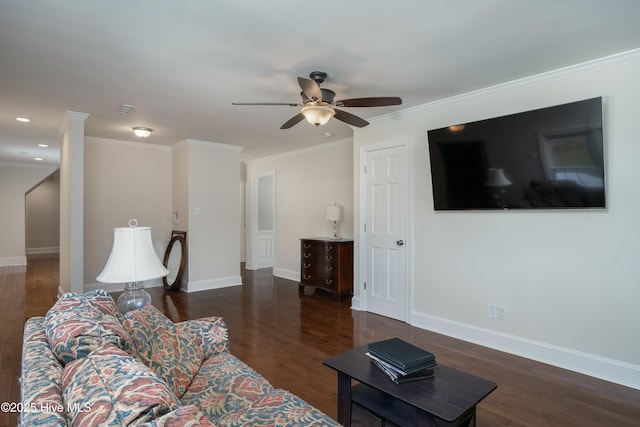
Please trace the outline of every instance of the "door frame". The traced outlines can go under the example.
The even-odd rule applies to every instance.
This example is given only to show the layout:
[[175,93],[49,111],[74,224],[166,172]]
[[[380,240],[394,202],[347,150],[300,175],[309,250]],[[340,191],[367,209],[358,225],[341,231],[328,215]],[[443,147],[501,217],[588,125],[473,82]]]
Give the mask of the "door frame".
[[367,155],[369,152],[399,147],[405,150],[407,164],[406,167],[407,199],[406,205],[407,213],[406,235],[408,240],[406,248],[405,270],[406,284],[405,319],[397,319],[408,323],[411,316],[411,303],[413,299],[413,233],[413,166],[413,139],[409,137],[389,140],[359,146],[358,189],[358,225],[355,229],[356,251],[358,266],[355,271],[354,296],[352,303],[352,309],[367,311],[366,293],[364,289],[367,269],[366,244],[366,235],[364,228],[367,216],[366,207],[366,176],[365,171]]
[[249,220],[246,247],[247,245],[246,269],[251,270],[259,269],[265,267],[258,263],[257,258],[256,251],[258,239],[258,207],[259,205],[258,200],[259,194],[257,182],[261,178],[268,177],[272,177],[273,187],[272,198],[273,214],[274,212],[273,223],[273,235],[271,251],[272,255],[272,266],[276,266],[276,250],[277,244],[276,239],[277,234],[276,205],[277,192],[276,171],[270,171],[251,176],[250,181],[250,193],[247,198],[249,201]]

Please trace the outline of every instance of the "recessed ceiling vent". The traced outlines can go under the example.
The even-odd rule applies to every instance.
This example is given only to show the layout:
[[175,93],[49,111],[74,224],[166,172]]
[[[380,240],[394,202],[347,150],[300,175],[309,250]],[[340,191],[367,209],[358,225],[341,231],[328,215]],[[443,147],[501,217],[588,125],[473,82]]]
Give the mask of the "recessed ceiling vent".
[[138,108],[137,106],[129,104],[122,104],[119,108],[119,114],[126,116],[127,115],[134,110]]

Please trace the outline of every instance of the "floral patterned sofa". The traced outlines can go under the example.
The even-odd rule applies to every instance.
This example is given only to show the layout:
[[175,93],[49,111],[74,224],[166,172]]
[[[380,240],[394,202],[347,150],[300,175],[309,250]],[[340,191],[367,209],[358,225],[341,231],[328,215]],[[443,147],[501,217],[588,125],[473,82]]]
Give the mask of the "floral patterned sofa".
[[152,305],[121,315],[117,314],[114,300],[103,290],[82,294],[67,294],[61,297],[45,317],[33,317],[26,322],[24,332],[21,385],[22,399],[21,426],[261,426],[340,426],[335,421],[290,392],[275,388],[264,378],[230,353],[226,326],[221,318],[216,317],[173,323]]

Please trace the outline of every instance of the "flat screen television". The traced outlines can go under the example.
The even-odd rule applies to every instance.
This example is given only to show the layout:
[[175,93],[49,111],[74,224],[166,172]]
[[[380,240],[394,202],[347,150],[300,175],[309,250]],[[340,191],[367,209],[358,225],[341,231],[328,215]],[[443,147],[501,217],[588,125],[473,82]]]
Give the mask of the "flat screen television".
[[605,208],[605,180],[602,111],[602,98],[589,99],[485,120],[466,123],[428,131],[428,138],[434,206],[434,210],[517,209],[564,209]]

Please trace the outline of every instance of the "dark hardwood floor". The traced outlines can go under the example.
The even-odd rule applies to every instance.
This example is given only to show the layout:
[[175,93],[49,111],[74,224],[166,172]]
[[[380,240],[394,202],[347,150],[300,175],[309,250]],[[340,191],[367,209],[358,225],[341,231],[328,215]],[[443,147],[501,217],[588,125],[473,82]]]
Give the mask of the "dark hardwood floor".
[[[478,405],[477,422],[478,427],[512,426],[640,426],[640,390],[628,388],[422,330],[394,320],[364,312],[350,310],[348,301],[338,302],[319,292],[310,296],[299,293],[297,283],[273,277],[270,269],[254,271],[242,270],[244,286],[188,294],[167,292],[160,288],[149,289],[154,305],[162,310],[174,321],[215,315],[224,317],[230,332],[231,352],[264,376],[276,387],[289,390],[335,418],[337,381],[336,373],[321,363],[325,358],[369,342],[397,336],[434,352],[439,362],[497,382],[498,388]],[[22,331],[25,318],[44,314],[55,301],[58,285],[57,258],[30,258],[28,268],[0,267],[0,401],[18,402]],[[0,426],[15,426],[17,416],[0,412]]]

